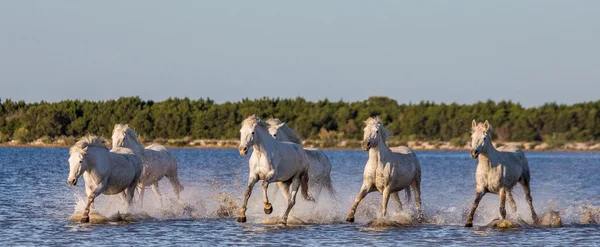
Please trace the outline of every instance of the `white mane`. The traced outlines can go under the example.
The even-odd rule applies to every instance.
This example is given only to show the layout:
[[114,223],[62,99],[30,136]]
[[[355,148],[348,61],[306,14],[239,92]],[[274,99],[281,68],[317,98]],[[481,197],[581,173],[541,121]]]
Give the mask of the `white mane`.
[[368,126],[373,126],[373,125],[378,128],[381,132],[382,139],[384,142],[388,141],[391,137],[391,131],[383,126],[383,125],[378,115],[374,117],[371,117],[369,118],[365,121],[363,122]]
[[69,152],[70,156],[73,152],[78,152],[84,154],[87,152],[86,148],[89,147],[100,147],[105,149],[108,150],[108,149],[105,144],[105,140],[101,137],[93,136],[94,135],[90,135],[83,137],[70,148]]
[[253,114],[244,120],[243,119],[242,125],[246,125],[257,126],[264,127],[262,128],[268,129],[269,125],[264,121],[260,119],[260,118]]
[[280,130],[289,137],[291,141],[298,144],[302,144],[302,141],[300,137],[288,126],[280,120],[277,118],[272,118],[265,121],[271,126],[278,126],[282,124],[283,124],[283,126],[276,129]]

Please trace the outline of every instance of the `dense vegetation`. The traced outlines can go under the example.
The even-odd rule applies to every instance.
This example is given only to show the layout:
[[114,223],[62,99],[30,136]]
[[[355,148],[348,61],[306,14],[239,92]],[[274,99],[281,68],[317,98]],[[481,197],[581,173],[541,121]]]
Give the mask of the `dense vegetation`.
[[0,100],[0,143],[13,139],[26,142],[41,138],[51,139],[62,136],[81,136],[89,133],[109,137],[115,123],[127,123],[146,139],[159,138],[238,139],[240,122],[250,114],[256,114],[263,118],[276,117],[285,121],[304,138],[325,140],[362,139],[362,121],[371,116],[380,115],[386,126],[392,130],[396,140],[430,140],[463,142],[467,139],[472,118],[481,121],[488,119],[494,128],[495,139],[502,141],[598,141],[600,137],[600,101],[566,105],[549,103],[539,107],[525,108],[519,104],[505,101],[497,102],[490,101],[467,105],[421,102],[417,104],[399,104],[394,100],[384,97],[372,97],[367,100],[358,102],[328,101],[309,102],[301,98],[292,99],[266,98],[218,104],[208,98],[196,100],[173,98],[160,102],[145,101],[137,97],[127,97],[116,100],[100,101],[67,100],[55,103],[26,103],[22,101]]

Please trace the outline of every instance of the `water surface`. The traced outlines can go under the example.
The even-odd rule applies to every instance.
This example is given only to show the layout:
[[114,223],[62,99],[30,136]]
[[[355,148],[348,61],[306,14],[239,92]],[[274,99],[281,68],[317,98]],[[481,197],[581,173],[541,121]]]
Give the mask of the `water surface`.
[[[361,151],[325,151],[333,163],[332,179],[338,193],[335,199],[323,193],[316,203],[308,203],[299,198],[292,214],[305,221],[305,225],[285,226],[260,224],[264,219],[279,215],[284,211],[283,199],[275,197],[273,214],[268,216],[263,213],[259,185],[255,187],[247,212],[248,222],[243,224],[237,223],[234,218],[222,218],[217,215],[217,209],[224,204],[223,199],[230,198],[239,206],[248,175],[248,156],[242,158],[236,150],[190,149],[172,149],[179,162],[180,179],[185,187],[182,198],[186,205],[174,201],[172,190],[166,179],[161,182],[161,190],[166,198],[162,207],[151,191],[146,191],[144,208],[134,207],[134,213],[145,213],[153,218],[131,223],[115,224],[80,224],[67,221],[75,212],[82,210],[85,198],[82,179],[76,187],[69,187],[66,181],[68,174],[68,148],[0,148],[0,239],[7,245],[75,245],[82,244],[107,245],[111,244],[128,245],[320,245],[508,245],[597,245],[600,241],[600,225],[579,225],[583,206],[594,208],[600,206],[600,153],[564,153],[558,152],[526,153],[530,163],[534,204],[539,215],[551,209],[559,211],[565,226],[558,228],[530,228],[515,230],[490,229],[484,226],[498,215],[499,198],[491,193],[485,196],[478,209],[473,228],[462,228],[474,197],[476,161],[469,158],[468,152],[417,152],[423,168],[422,198],[428,225],[388,228],[371,228],[366,223],[376,218],[380,208],[381,194],[370,193],[360,205],[356,215],[356,223],[348,224],[343,222],[362,182],[362,171],[368,155]],[[97,200],[96,211],[107,216],[125,209],[117,196],[100,195]],[[532,221],[521,187],[514,190],[518,208],[517,215],[507,207],[509,217]],[[401,215],[414,216],[414,201],[408,202],[403,195],[404,209]],[[394,206],[390,203],[390,218],[397,216]]]

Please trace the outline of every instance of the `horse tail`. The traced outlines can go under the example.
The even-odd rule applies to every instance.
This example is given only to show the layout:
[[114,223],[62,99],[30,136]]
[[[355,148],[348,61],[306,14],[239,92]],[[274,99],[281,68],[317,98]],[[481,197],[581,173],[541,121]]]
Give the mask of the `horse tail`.
[[332,177],[328,176],[324,179],[323,184],[323,186],[327,189],[330,194],[330,195],[334,196],[338,194],[337,193],[335,189],[334,190],[332,183],[331,178]]
[[307,171],[305,171],[300,175],[301,183],[301,191],[302,195],[305,200],[314,202],[316,200],[309,195],[308,188],[309,176]]
[[[420,163],[417,158],[416,154],[413,151],[412,154],[414,159],[415,169],[415,173],[413,178],[413,182],[416,187],[416,188],[420,188],[421,180],[422,179]],[[406,197],[409,202],[411,199],[410,187],[409,185],[406,189]]]
[[520,149],[518,149],[517,152],[518,157],[523,167],[521,176],[520,180],[522,180],[523,184],[528,186],[530,182],[530,172],[529,168],[528,161],[525,156],[524,152]]

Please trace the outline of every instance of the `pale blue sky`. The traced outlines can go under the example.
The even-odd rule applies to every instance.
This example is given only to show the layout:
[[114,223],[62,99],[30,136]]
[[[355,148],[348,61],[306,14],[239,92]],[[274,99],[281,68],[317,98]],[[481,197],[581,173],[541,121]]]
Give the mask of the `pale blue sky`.
[[0,1],[0,98],[22,99],[28,101],[75,99],[103,100],[138,95],[144,99],[162,100],[168,97],[210,97],[218,102],[237,101],[244,97],[304,97],[309,100],[362,100],[374,95],[391,97],[402,103],[421,101],[472,103],[479,100],[513,100],[530,107],[548,102],[571,103],[600,99],[600,1],[298,1],[13,1]]

